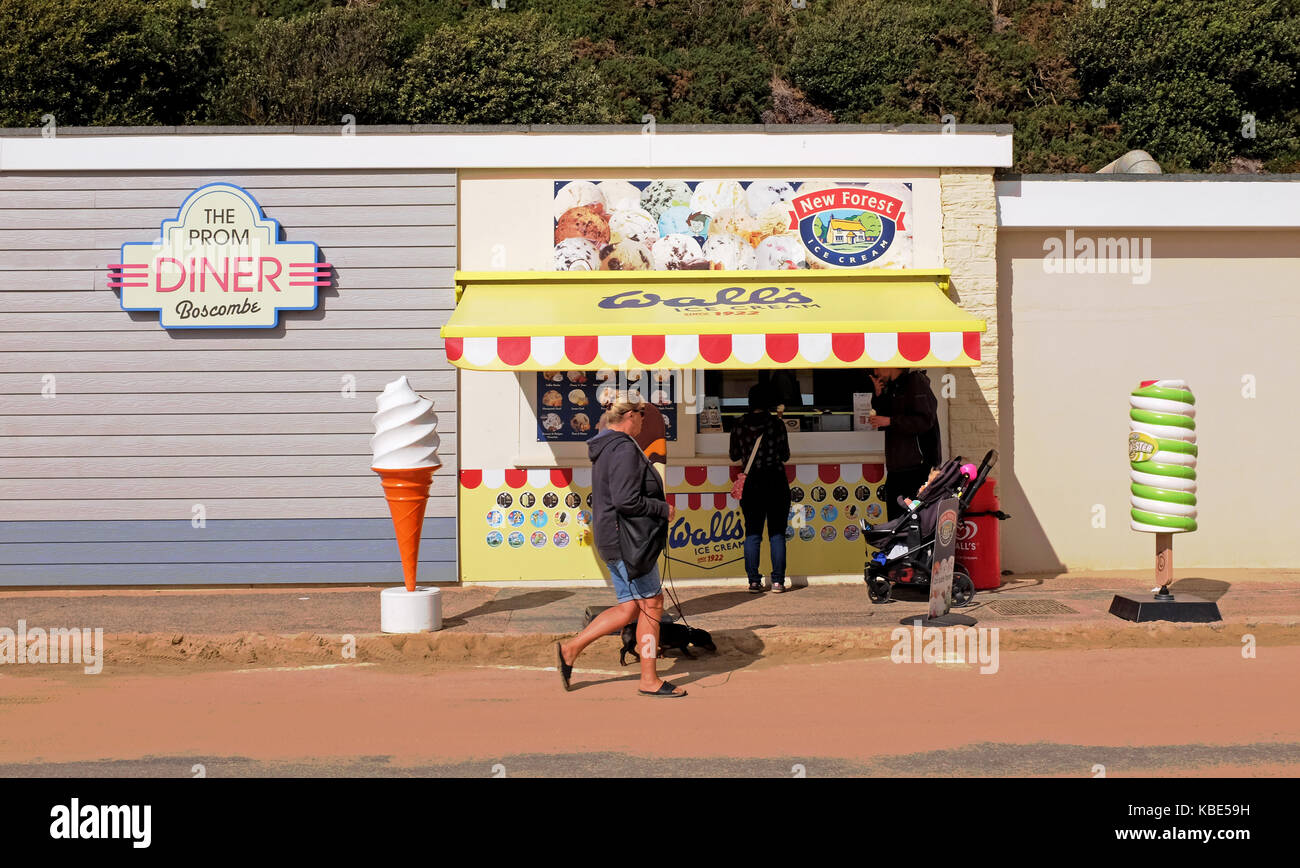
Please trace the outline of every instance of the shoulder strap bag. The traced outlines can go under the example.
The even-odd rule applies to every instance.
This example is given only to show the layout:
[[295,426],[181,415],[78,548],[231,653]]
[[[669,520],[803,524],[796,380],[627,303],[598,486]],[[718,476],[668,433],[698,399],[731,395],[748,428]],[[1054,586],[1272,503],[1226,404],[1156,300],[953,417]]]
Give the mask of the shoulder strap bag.
[[761,433],[756,440],[743,471],[739,473],[733,483],[731,490],[731,495],[736,501],[740,500],[743,493],[744,484],[755,457],[763,436]]

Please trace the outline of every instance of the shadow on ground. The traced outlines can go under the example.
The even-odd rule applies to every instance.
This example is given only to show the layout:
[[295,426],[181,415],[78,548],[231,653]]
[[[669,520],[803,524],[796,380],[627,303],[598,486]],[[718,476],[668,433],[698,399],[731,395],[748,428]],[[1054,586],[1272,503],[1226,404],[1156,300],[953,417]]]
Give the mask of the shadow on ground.
[[1211,602],[1216,602],[1227,593],[1231,587],[1230,583],[1224,581],[1193,577],[1176,580],[1169,588],[1175,595],[1182,594],[1189,594]]
[[[774,628],[772,624],[757,624],[742,628],[712,631],[711,635],[717,648],[716,652],[691,647],[689,657],[676,650],[668,650],[658,663],[658,671],[661,677],[681,686],[699,682],[703,686],[716,686],[726,681],[731,674],[747,667],[764,657],[765,644],[756,631]],[[571,686],[574,691],[605,684],[624,682],[634,682],[639,679],[638,662],[629,657],[627,666],[621,668],[625,673],[600,678],[575,680]],[[584,654],[582,662],[592,666],[595,660]],[[575,678],[581,676],[581,666],[578,666]],[[617,661],[616,657],[611,660],[611,665]]]
[[573,590],[549,590],[531,591],[513,595],[501,594],[489,601],[456,616],[444,619],[444,628],[463,626],[476,617],[513,612],[543,607],[573,596]]
[[[681,599],[681,613],[687,618],[730,609],[737,606],[760,599],[763,595],[749,593],[749,591],[730,591],[715,593],[689,599]],[[676,609],[666,597],[665,602],[665,610],[672,611]]]

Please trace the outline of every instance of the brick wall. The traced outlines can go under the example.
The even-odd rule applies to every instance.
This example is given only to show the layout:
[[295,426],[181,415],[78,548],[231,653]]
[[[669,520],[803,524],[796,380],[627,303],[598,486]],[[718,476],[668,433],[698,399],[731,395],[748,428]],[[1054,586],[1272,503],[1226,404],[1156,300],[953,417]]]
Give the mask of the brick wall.
[[961,454],[975,462],[998,443],[999,407],[997,293],[997,212],[992,170],[946,170],[941,171],[942,237],[943,262],[952,272],[950,296],[964,310],[985,320],[988,328],[981,342],[982,362],[978,368],[955,370],[955,393],[949,399],[947,443],[951,454]]

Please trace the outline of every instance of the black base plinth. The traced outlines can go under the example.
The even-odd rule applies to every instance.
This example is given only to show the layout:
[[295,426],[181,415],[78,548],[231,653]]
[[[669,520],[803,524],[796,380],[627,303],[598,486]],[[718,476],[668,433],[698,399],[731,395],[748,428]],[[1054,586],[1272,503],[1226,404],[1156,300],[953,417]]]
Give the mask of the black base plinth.
[[1156,599],[1151,595],[1116,594],[1108,612],[1122,619],[1137,622],[1161,621],[1178,622],[1208,623],[1222,620],[1217,603],[1187,594],[1174,594],[1171,600]]
[[973,626],[978,623],[976,619],[970,616],[953,612],[932,619],[925,615],[915,615],[906,617],[900,620],[900,624],[907,626],[918,625],[923,628],[934,627]]

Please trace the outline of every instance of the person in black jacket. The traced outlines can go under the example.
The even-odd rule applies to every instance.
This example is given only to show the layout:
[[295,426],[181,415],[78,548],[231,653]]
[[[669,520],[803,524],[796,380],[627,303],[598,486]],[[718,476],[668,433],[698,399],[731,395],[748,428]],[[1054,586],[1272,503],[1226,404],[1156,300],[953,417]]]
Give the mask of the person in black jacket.
[[[682,697],[687,692],[660,678],[656,669],[663,596],[657,560],[666,540],[667,525],[676,512],[667,502],[662,482],[636,441],[645,411],[642,403],[617,402],[601,417],[601,430],[587,442],[592,464],[592,496],[594,543],[598,553],[607,565],[619,604],[600,613],[576,636],[557,645],[557,664],[565,689],[569,690],[573,664],[582,651],[599,637],[617,632],[624,626],[637,620],[637,643],[641,658],[640,694],[661,697]],[[624,543],[637,546],[637,551],[624,551]]]
[[733,462],[739,462],[742,473],[756,442],[758,448],[745,480],[740,503],[745,527],[744,558],[750,593],[759,593],[764,589],[759,568],[763,528],[766,522],[772,563],[771,586],[774,593],[783,593],[786,567],[786,535],[791,497],[785,466],[790,456],[787,432],[782,420],[770,413],[771,392],[759,383],[750,389],[748,397],[749,412],[737,422],[731,433],[729,456]]
[[914,497],[921,486],[926,483],[929,472],[940,463],[941,453],[940,433],[937,418],[937,402],[925,371],[916,369],[878,368],[871,374],[875,395],[872,406],[876,413],[870,420],[871,427],[885,432],[886,502],[887,518],[891,520],[903,514],[906,510],[898,501],[899,496]]

